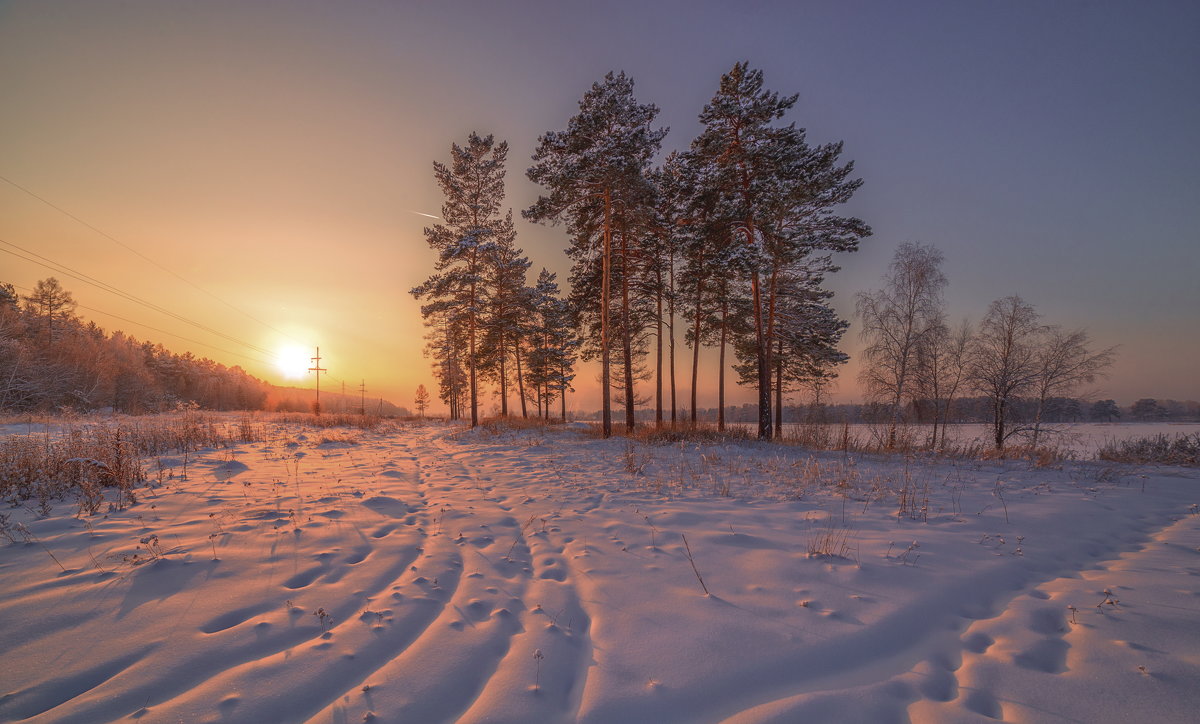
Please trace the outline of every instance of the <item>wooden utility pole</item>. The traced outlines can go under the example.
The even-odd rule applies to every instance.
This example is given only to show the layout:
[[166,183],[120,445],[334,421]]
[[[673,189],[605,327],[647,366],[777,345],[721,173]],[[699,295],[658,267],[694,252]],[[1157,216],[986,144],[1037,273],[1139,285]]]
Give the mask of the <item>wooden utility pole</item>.
[[360,402],[359,415],[365,415],[365,378],[360,384]]
[[316,401],[314,411],[316,415],[320,415],[320,399],[319,394],[320,390],[319,385],[320,373],[328,371],[320,366],[320,362],[321,358],[318,345],[316,349],[316,356],[310,359],[315,365],[307,370],[316,373]]

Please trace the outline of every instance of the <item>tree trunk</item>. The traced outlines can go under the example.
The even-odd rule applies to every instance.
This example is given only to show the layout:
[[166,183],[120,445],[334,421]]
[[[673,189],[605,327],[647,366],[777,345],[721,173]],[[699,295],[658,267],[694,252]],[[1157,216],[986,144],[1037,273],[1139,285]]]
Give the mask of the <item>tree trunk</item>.
[[[458,394],[453,367],[453,358],[447,349],[446,368],[446,375],[449,387],[449,399],[450,417],[451,421],[457,421],[459,418],[458,414],[457,399]],[[447,331],[447,337],[450,332]]]
[[758,396],[758,440],[769,440],[772,436],[771,403],[770,395],[771,387],[768,341],[765,333],[762,315],[762,304],[759,275],[756,270],[751,277],[753,311],[754,317],[756,341]]
[[668,322],[669,341],[668,350],[671,411],[670,415],[673,428],[677,422],[676,380],[675,375],[675,341],[674,334],[675,312],[674,255],[670,254],[668,262],[668,280],[669,286],[668,307]]
[[775,397],[775,421],[774,438],[778,440],[782,439],[783,409],[783,359],[782,340],[777,341],[777,353],[775,362],[776,370]]
[[622,308],[621,312],[622,330],[622,347],[624,374],[626,421],[627,431],[632,432],[635,426],[635,398],[634,379],[632,361],[632,335],[629,305],[629,279],[631,274],[629,261],[628,240],[626,231],[623,227],[620,234],[621,244],[621,266]]
[[515,340],[514,348],[516,363],[516,373],[518,385],[518,390],[520,398],[522,415],[523,419],[528,417],[521,361],[521,341],[519,337]]
[[[473,308],[469,315],[469,382],[471,417],[471,428],[477,427],[478,423],[477,372],[476,365],[476,316]],[[472,306],[476,300],[476,285],[472,282],[471,289]]]
[[500,353],[500,369],[499,373],[500,379],[501,405],[501,417],[508,417],[507,394],[506,360],[507,354],[505,349],[503,333],[501,334],[499,347]]
[[[565,396],[567,392],[567,387],[564,381],[559,391],[560,396],[562,421],[565,423],[567,418],[567,414]],[[564,362],[560,369],[560,373],[563,380],[566,380],[566,366]]]
[[698,376],[698,361],[701,344],[702,295],[702,280],[697,278],[696,291],[696,303],[694,329],[691,392],[691,402],[690,421],[693,426],[697,424],[697,398]]
[[[756,270],[751,273],[752,309],[755,330],[758,395],[758,440],[768,440],[772,438],[771,397],[770,341],[765,324],[759,272]],[[747,219],[743,230],[747,237],[747,243],[753,246],[755,239],[753,219]],[[748,181],[744,177],[743,186],[748,188]]]
[[1002,398],[997,398],[994,404],[994,429],[996,448],[998,450],[1003,450],[1005,439],[1005,425],[1006,401]]
[[611,414],[610,366],[609,331],[609,313],[611,258],[611,226],[612,208],[611,189],[606,187],[603,194],[604,204],[604,216],[602,266],[601,333],[602,437],[607,438],[612,435]]
[[655,426],[661,428],[663,424],[663,341],[662,337],[663,331],[663,308],[662,277],[661,270],[656,267],[655,273],[656,281],[656,363],[655,378],[656,382],[655,401]]
[[1044,409],[1046,396],[1043,394],[1039,396],[1033,428],[1033,433],[1031,443],[1032,447],[1036,450],[1040,434],[1040,427]]
[[727,337],[727,312],[728,308],[727,295],[727,285],[723,280],[721,292],[721,315],[719,349],[718,398],[718,431],[725,431],[725,373],[726,369],[725,356]]

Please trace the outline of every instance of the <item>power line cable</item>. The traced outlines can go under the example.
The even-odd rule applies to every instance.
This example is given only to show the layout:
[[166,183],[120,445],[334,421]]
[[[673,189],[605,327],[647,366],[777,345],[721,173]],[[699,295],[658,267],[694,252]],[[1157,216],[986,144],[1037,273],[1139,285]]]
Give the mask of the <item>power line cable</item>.
[[[194,344],[212,349],[261,364],[272,365],[274,361],[261,359],[229,350],[207,343],[196,340],[171,332],[103,310],[81,304],[76,303],[76,307],[132,324]],[[35,290],[22,285],[13,284],[15,288],[24,290],[31,293]]]
[[245,311],[193,282],[134,248],[48,200],[5,176],[0,175],[0,179],[12,186],[114,243],[203,293],[256,322],[297,343],[303,343],[294,337]]
[[209,333],[270,357],[276,356],[274,352],[237,338],[154,304],[114,286],[76,270],[61,263],[1,238],[0,243],[11,247],[31,256],[26,256],[0,247],[0,251],[47,268],[93,286],[127,300],[144,306]]

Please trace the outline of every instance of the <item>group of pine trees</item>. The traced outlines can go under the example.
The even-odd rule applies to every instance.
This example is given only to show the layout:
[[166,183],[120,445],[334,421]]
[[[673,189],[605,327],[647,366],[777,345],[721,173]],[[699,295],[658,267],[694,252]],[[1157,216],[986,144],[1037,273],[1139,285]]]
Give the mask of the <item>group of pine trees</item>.
[[132,414],[170,409],[184,402],[210,409],[261,409],[267,404],[270,386],[237,367],[229,367],[188,353],[175,355],[160,344],[140,341],[121,332],[108,333],[93,322],[85,322],[77,316],[75,298],[53,277],[39,281],[30,294],[22,297],[11,284],[0,284],[0,411],[16,412],[111,409]]
[[509,393],[515,393],[523,416],[528,416],[531,401],[539,416],[550,417],[553,400],[559,400],[563,419],[566,414],[565,393],[570,390],[577,346],[567,302],[561,298],[555,276],[543,268],[534,286],[526,285],[530,262],[517,245],[511,209],[502,214],[507,143],[472,133],[465,146],[452,145],[450,164],[434,163],[435,177],[444,194],[440,224],[424,229],[427,242],[438,254],[435,273],[411,293],[425,302],[420,309],[429,328],[427,352],[435,361],[434,372],[439,384],[439,397],[448,405],[451,419],[469,418],[473,426],[478,424],[482,382],[493,382],[499,396],[501,415],[509,415]]
[[698,116],[704,128],[687,149],[659,158],[667,129],[654,127],[659,108],[635,99],[633,81],[623,73],[609,73],[586,92],[566,127],[540,136],[527,177],[546,191],[523,215],[527,220],[564,226],[570,237],[570,294],[561,299],[554,276],[543,270],[534,287],[525,286],[529,261],[516,246],[511,213],[501,214],[507,144],[472,134],[466,146],[453,145],[450,165],[434,164],[435,176],[445,195],[441,223],[424,231],[438,258],[436,273],[412,293],[422,301],[441,396],[452,416],[477,422],[481,383],[490,382],[499,391],[501,414],[508,414],[508,392],[514,386],[524,415],[527,398],[545,415],[556,398],[564,415],[576,357],[599,360],[603,434],[611,434],[614,390],[632,430],[636,408],[649,402],[638,395],[637,385],[653,377],[655,422],[677,422],[676,342],[680,337],[691,349],[690,422],[695,422],[700,348],[716,347],[718,408],[724,411],[727,361],[731,352],[739,382],[758,388],[758,436],[768,439],[778,432],[784,393],[802,385],[821,385],[847,357],[836,347],[848,325],[831,310],[823,279],[836,270],[830,254],[855,250],[871,230],[861,220],[836,213],[860,185],[851,162],[841,163],[842,143],[810,145],[804,130],[783,120],[797,100],[764,89],[762,73],[741,62],[720,79],[718,90]]

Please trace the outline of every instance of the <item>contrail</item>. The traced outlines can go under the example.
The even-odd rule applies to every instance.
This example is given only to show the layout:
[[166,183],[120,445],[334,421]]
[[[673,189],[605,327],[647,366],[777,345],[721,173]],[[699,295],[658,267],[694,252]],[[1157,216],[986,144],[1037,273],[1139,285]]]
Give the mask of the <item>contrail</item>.
[[413,210],[409,210],[409,212],[418,215],[430,218],[435,219],[441,220],[441,217]]

